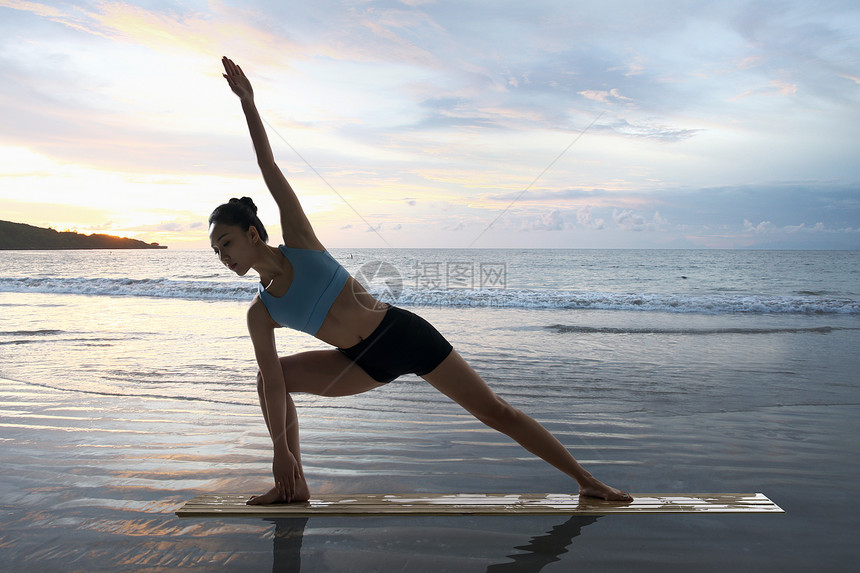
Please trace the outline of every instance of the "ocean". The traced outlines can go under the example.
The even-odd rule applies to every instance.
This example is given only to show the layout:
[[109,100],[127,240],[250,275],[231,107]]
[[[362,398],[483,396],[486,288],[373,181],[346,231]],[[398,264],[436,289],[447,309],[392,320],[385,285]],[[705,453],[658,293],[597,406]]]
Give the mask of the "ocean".
[[[237,278],[222,267],[211,251],[0,251],[0,569],[55,571],[570,571],[576,567],[604,571],[843,571],[860,557],[854,540],[860,524],[860,442],[860,251],[331,249],[332,254],[373,293],[428,318],[501,396],[547,426],[598,479],[634,493],[762,492],[786,510],[786,515],[725,515],[621,516],[557,518],[544,516],[263,519],[177,519],[172,512],[191,496],[214,492],[261,493],[270,487],[271,445],[256,401],[254,357],[245,326],[245,310],[256,289],[254,277]],[[380,389],[350,398],[297,397],[306,473],[312,493],[532,493],[577,491],[570,479],[470,417],[416,376],[406,376]],[[282,354],[327,347],[306,334],[279,329],[276,342]]]

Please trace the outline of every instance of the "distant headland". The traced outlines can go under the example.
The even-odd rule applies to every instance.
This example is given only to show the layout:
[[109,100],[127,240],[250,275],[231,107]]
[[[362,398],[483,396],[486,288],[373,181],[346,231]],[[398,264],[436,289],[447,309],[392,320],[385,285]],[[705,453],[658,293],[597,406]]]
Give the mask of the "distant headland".
[[0,220],[0,250],[59,250],[82,249],[164,249],[168,248],[157,243],[148,243],[138,240],[101,234],[83,235],[73,231],[59,232],[50,228],[42,228],[24,224],[5,221]]

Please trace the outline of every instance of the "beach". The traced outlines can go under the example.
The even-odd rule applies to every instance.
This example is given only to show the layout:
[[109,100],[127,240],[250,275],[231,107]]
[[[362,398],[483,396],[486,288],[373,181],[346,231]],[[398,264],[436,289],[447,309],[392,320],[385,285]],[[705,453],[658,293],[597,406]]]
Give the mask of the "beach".
[[[860,253],[556,252],[369,250],[333,252],[354,275],[369,261],[390,260],[401,280],[377,285],[432,322],[502,397],[546,425],[597,478],[633,493],[762,492],[787,511],[782,515],[634,515],[597,517],[487,516],[272,519],[179,519],[173,513],[184,501],[202,493],[261,493],[270,487],[271,444],[256,401],[254,356],[245,332],[244,311],[253,292],[253,280],[237,281],[220,269],[210,252],[98,253],[0,253],[0,439],[0,566],[5,571],[474,571],[718,571],[845,571],[860,555],[853,540],[858,530],[860,451],[856,438],[860,406]],[[351,398],[298,397],[305,471],[313,493],[546,493],[575,491],[575,483],[501,435],[487,429],[415,376],[406,376],[380,389]],[[278,331],[281,354],[326,347],[304,335]],[[450,263],[471,265],[475,273],[450,276]],[[506,274],[481,274],[481,265]]]

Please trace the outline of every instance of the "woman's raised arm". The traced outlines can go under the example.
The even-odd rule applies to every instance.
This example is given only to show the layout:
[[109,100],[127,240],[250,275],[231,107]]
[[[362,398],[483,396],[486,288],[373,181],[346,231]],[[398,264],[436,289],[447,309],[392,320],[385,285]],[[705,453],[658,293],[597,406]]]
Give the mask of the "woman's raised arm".
[[275,162],[272,150],[261,118],[255,104],[253,90],[250,82],[238,65],[225,56],[222,60],[225,71],[224,76],[232,90],[240,99],[247,122],[259,166],[265,182],[279,209],[285,245],[318,249],[323,249],[316,237],[311,224],[301,206],[299,199]]

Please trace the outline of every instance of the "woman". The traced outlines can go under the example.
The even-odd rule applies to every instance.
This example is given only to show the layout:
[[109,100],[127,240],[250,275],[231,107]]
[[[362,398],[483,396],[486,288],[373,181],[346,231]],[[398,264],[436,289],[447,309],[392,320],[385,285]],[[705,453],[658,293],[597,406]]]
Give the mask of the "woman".
[[[302,469],[296,408],[289,394],[303,392],[324,396],[343,396],[362,393],[385,384],[402,374],[415,373],[474,415],[478,420],[504,433],[578,482],[580,495],[623,501],[633,499],[626,493],[603,484],[586,471],[548,430],[497,396],[433,326],[413,313],[377,301],[335,261],[320,243],[295,194],[276,163],[255,103],[251,84],[239,67],[226,57],[222,60],[228,85],[240,99],[263,178],[280,211],[284,245],[276,249],[267,245],[267,235],[250,198],[235,199],[215,209],[210,217],[209,241],[222,263],[241,277],[253,269],[260,275],[258,291],[247,312],[247,322],[259,369],[257,383],[262,412],[273,442],[273,489],[248,501],[252,504],[305,501],[311,495]],[[274,329],[284,325],[311,334],[337,349],[304,352],[280,358],[276,351]]]

